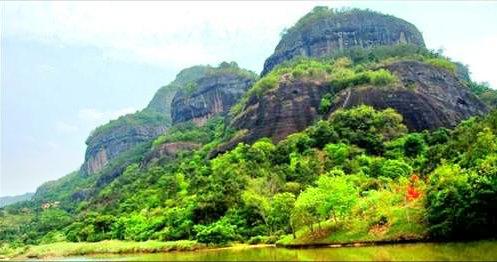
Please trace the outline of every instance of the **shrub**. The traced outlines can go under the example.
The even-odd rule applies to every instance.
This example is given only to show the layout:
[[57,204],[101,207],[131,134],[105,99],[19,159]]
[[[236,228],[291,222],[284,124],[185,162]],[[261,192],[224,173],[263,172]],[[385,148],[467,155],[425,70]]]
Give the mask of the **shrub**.
[[236,240],[238,237],[236,233],[236,227],[228,223],[226,219],[222,219],[207,226],[201,225],[196,225],[194,228],[197,233],[195,238],[201,243],[222,244],[226,244],[231,241]]
[[369,71],[366,73],[369,79],[370,83],[376,86],[382,86],[389,85],[395,82],[397,78],[387,70],[383,69],[380,69],[376,71]]
[[452,62],[445,58],[438,57],[440,58],[431,58],[426,60],[426,62],[430,64],[439,68],[444,69],[454,74],[456,73],[456,65]]
[[262,244],[275,244],[278,239],[278,237],[276,236],[262,236],[258,235],[251,238],[246,242],[251,245]]
[[386,160],[381,167],[381,176],[387,177],[389,178],[406,177],[411,174],[413,168],[402,160]]
[[320,102],[319,109],[318,108],[319,113],[324,114],[328,112],[332,105],[333,97],[330,93],[327,93],[321,100]]

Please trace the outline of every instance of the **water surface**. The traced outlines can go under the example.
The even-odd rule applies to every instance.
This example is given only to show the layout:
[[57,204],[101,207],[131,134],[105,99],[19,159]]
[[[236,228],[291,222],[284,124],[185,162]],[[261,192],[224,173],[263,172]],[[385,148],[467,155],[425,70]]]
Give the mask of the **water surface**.
[[350,260],[361,261],[367,260],[374,261],[404,261],[408,260],[425,261],[438,261],[442,260],[447,261],[489,260],[493,261],[497,260],[497,241],[479,241],[477,242],[451,243],[426,243],[402,244],[362,247],[324,248],[300,249],[291,249],[272,247],[268,247],[233,249],[204,250],[187,252],[177,252],[146,254],[114,255],[81,257],[75,258],[65,258],[70,260],[74,259],[91,260],[122,260],[145,261],[316,261],[343,260],[352,261]]

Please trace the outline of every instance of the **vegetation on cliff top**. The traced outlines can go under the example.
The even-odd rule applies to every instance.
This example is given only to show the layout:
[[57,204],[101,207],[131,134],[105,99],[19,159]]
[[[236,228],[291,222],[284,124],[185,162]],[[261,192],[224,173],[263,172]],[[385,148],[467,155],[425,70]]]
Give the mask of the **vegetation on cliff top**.
[[306,28],[313,26],[315,23],[324,19],[341,19],[345,20],[352,16],[372,17],[373,16],[382,16],[386,17],[390,19],[394,22],[400,20],[394,16],[380,13],[369,9],[347,8],[330,8],[326,6],[316,6],[308,13],[302,17],[291,27],[282,31],[281,36],[283,38],[287,35],[302,31]]
[[380,67],[399,61],[408,60],[414,60],[423,62],[448,71],[454,75],[456,72],[456,64],[440,54],[415,45],[405,44],[407,45],[387,46],[380,46],[367,49],[361,48],[352,48],[343,50],[335,53],[325,58],[318,59],[302,57],[290,60],[281,64],[260,79],[246,92],[242,98],[231,110],[231,115],[236,116],[242,112],[250,97],[255,96],[261,97],[268,91],[279,87],[280,83],[286,81],[309,79],[320,81],[327,83],[333,87],[334,92],[331,96],[346,88],[364,85],[372,85],[382,87],[388,87],[399,83],[398,79],[387,70]]

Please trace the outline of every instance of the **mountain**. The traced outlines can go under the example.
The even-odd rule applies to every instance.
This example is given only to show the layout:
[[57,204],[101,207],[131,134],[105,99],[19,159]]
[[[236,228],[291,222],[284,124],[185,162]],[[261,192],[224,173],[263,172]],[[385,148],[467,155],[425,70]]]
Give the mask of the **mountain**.
[[[463,120],[473,116],[482,115],[488,112],[488,107],[482,102],[450,71],[422,61],[410,60],[390,62],[365,72],[353,72],[354,65],[332,65],[310,60],[305,60],[281,69],[280,73],[266,76],[259,83],[275,78],[275,84],[260,94],[252,94],[240,108],[243,108],[233,116],[232,126],[238,130],[244,130],[244,134],[224,146],[221,152],[241,142],[250,143],[262,137],[269,137],[276,143],[291,134],[303,130],[321,117],[329,115],[341,108],[352,108],[363,104],[372,106],[377,109],[393,108],[402,115],[406,126],[413,131],[433,130],[442,127],[453,127]],[[295,68],[302,67],[316,62],[315,68],[329,66],[330,71],[296,73]],[[344,79],[335,77],[334,74],[342,74],[348,71],[351,75]],[[379,83],[375,83],[374,77],[382,77],[386,78]],[[254,93],[250,91],[246,94]]]
[[[186,114],[197,114],[201,117],[211,116],[224,110],[228,110],[245,91],[255,79],[255,74],[240,68],[234,63],[222,63],[219,68],[208,66],[195,66],[182,70],[171,83],[159,89],[146,108],[133,114],[128,114],[95,129],[86,140],[87,148],[84,162],[81,169],[82,173],[89,175],[99,172],[112,160],[129,150],[150,141],[167,130],[171,124],[171,114],[174,122],[190,120]],[[191,90],[192,86],[198,87],[198,91]]]
[[182,70],[171,83],[159,89],[147,108],[112,121],[96,129],[87,140],[88,147],[83,168],[60,179],[42,184],[31,200],[0,209],[0,241],[18,245],[60,242],[92,242],[110,239],[141,241],[152,240],[166,241],[187,240],[223,245],[232,242],[261,243],[278,243],[282,245],[331,244],[367,241],[394,241],[476,239],[491,237],[497,234],[495,203],[497,199],[497,111],[491,109],[492,89],[471,80],[467,68],[434,51],[426,49],[421,34],[414,26],[400,19],[366,10],[335,10],[319,7],[301,19],[284,34],[273,55],[268,58],[261,76],[241,68],[234,62],[224,62],[217,66],[196,66]]
[[396,17],[367,10],[354,9],[345,11],[338,11],[324,7],[316,7],[309,13],[303,17],[292,27],[286,31],[277,46],[273,54],[265,61],[263,70],[261,74],[264,75],[283,62],[299,57],[324,57],[342,50],[356,47],[363,48],[370,48],[376,46],[402,44],[411,44],[423,47],[425,46],[423,38],[421,34],[414,25]]
[[8,196],[0,197],[0,208],[5,206],[13,204],[19,202],[25,201],[29,201],[32,197],[35,194],[33,193],[25,193],[25,194],[13,196]]
[[171,113],[173,123],[179,123],[188,121],[192,121],[200,125],[206,122],[207,119],[217,114],[226,114],[231,108],[255,81],[257,77],[255,73],[239,68],[237,64],[233,62],[231,63],[222,63],[216,68],[212,68],[202,77],[191,82],[188,89],[183,89],[177,92],[171,103],[172,112]]

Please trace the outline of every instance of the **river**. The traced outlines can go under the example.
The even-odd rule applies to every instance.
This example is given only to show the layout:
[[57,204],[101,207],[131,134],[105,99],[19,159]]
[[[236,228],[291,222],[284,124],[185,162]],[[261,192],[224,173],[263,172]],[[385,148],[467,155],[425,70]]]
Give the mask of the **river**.
[[407,261],[411,260],[424,261],[436,261],[445,260],[458,261],[479,260],[477,261],[488,260],[493,261],[497,260],[497,241],[480,241],[476,242],[446,243],[427,243],[401,244],[361,247],[323,248],[295,249],[291,249],[272,247],[244,248],[233,248],[195,251],[187,252],[176,252],[145,254],[113,255],[64,258],[64,260],[121,260],[144,261],[317,261],[331,261],[329,260],[349,261],[353,260],[360,261],[368,260],[379,261]]

